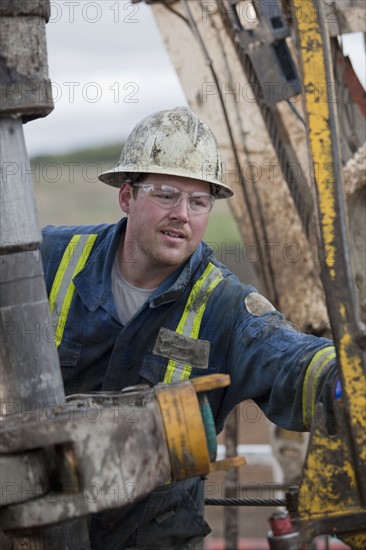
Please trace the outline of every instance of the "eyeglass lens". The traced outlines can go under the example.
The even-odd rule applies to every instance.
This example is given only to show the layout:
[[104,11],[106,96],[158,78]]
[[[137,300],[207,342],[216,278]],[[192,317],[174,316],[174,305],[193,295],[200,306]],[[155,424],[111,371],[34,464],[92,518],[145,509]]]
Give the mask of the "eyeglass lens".
[[214,202],[214,197],[207,193],[196,192],[188,193],[183,192],[179,189],[172,186],[162,185],[161,186],[145,183],[147,184],[135,184],[135,187],[141,187],[145,196],[154,202],[165,208],[173,208],[177,206],[183,198],[187,198],[189,207],[193,212],[210,212]]

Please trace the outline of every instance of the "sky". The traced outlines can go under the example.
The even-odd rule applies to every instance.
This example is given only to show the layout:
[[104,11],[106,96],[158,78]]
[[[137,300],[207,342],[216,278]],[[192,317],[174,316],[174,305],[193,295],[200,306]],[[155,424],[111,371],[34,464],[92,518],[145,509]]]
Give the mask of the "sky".
[[151,9],[146,3],[132,4],[127,0],[117,1],[103,0],[96,2],[86,0],[72,1],[51,0],[51,18],[46,26],[49,74],[51,80],[55,109],[46,117],[28,123],[23,127],[29,156],[47,153],[62,153],[81,148],[122,142],[138,121],[152,112],[162,109],[188,104],[164,46]]
[[[46,26],[49,72],[52,86],[55,108],[47,117],[27,123],[24,127],[25,138],[29,156],[64,153],[84,148],[122,142],[138,121],[154,111],[187,104],[184,94],[163,42],[150,7],[144,3],[131,4],[129,0],[51,0],[51,18]],[[363,35],[343,35],[343,45],[345,52],[352,55],[355,68],[365,85],[366,72]]]

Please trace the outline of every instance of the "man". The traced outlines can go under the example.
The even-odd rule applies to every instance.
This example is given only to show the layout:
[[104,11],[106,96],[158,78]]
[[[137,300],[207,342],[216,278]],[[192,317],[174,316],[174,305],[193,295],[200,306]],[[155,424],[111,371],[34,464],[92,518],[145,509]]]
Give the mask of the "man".
[[[66,393],[119,389],[141,383],[153,385],[163,381],[170,382],[217,372],[230,373],[231,384],[227,389],[211,391],[209,398],[218,433],[222,428],[226,417],[236,404],[246,399],[252,398],[273,422],[285,428],[301,431],[310,428],[316,400],[321,400],[331,418],[336,375],[335,352],[330,341],[296,332],[273,306],[253,288],[245,285],[214,257],[212,250],[201,241],[214,200],[232,196],[232,190],[221,181],[221,162],[217,143],[210,129],[184,106],[149,115],[135,127],[128,138],[117,167],[100,175],[101,181],[119,188],[119,204],[127,216],[115,225],[45,228],[42,248],[45,274],[53,320],[56,324],[56,338]],[[93,548],[196,548],[210,530],[203,518],[203,481],[195,478],[159,488],[143,501],[128,508],[97,514],[91,521],[91,540]],[[162,344],[168,337],[171,344],[167,349]]]

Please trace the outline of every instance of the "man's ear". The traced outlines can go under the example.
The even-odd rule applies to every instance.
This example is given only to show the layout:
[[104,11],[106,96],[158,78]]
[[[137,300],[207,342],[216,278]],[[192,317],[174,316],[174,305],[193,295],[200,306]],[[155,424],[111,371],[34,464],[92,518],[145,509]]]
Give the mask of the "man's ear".
[[132,195],[133,191],[132,189],[132,185],[128,183],[123,183],[120,189],[119,194],[119,201],[120,207],[122,211],[128,214],[130,209],[130,201],[133,197]]

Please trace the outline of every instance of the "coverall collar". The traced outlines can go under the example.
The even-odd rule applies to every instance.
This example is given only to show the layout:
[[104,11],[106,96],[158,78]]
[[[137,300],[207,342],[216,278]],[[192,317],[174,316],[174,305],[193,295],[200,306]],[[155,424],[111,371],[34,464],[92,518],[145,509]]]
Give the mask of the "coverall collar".
[[[100,240],[98,239],[83,270],[73,279],[77,292],[89,310],[94,311],[100,306],[104,307],[116,315],[111,286],[111,277],[112,267],[119,244],[121,235],[126,230],[127,218],[125,217],[107,231]],[[207,247],[200,243],[196,251],[185,263],[166,279],[150,296],[149,305],[154,308],[178,299],[190,281],[192,275],[200,265]]]

